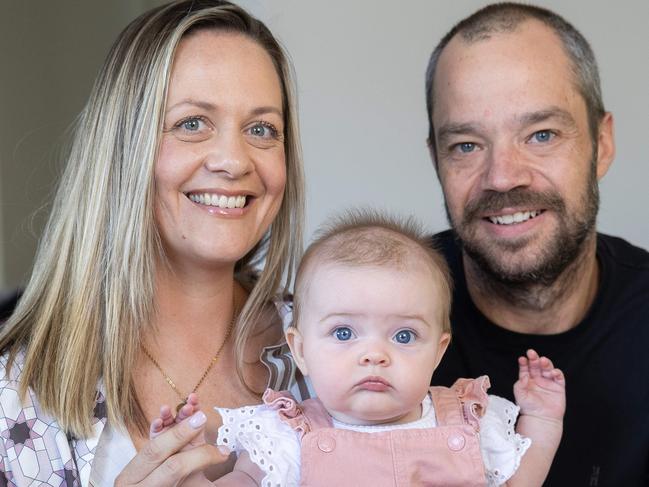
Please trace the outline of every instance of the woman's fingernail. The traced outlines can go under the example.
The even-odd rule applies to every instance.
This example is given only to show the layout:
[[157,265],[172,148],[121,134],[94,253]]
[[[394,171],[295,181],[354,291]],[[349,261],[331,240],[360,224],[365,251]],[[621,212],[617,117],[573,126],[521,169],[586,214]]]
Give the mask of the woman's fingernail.
[[219,446],[218,449],[221,454],[226,455],[230,455],[231,452],[230,449],[224,446]]
[[206,421],[207,418],[205,414],[201,411],[197,411],[197,412],[193,414],[189,420],[189,423],[192,428],[197,429],[203,425]]

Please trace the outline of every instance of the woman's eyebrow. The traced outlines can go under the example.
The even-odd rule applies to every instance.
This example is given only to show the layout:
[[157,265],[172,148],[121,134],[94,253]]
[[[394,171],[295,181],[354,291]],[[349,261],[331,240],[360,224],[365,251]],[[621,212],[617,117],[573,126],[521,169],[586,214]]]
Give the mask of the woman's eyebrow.
[[189,99],[184,99],[168,107],[167,111],[173,110],[181,106],[186,105],[195,106],[207,110],[213,110],[217,108],[216,105],[209,102],[187,98]]

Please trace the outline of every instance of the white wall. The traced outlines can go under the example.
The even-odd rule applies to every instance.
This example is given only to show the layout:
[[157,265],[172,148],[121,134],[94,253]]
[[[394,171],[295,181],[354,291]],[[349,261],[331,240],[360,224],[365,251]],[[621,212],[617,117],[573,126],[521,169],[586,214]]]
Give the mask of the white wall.
[[[331,212],[354,205],[374,205],[406,214],[414,214],[434,232],[447,227],[440,190],[425,145],[427,127],[423,82],[427,60],[436,43],[457,21],[489,2],[472,0],[436,1],[339,0],[319,1],[291,0],[239,0],[240,4],[261,18],[282,41],[292,56],[297,74],[303,142],[308,186],[307,221],[309,233]],[[649,145],[646,134],[649,127],[649,28],[649,0],[621,0],[614,3],[606,0],[538,0],[537,4],[547,7],[563,15],[580,30],[591,43],[600,65],[605,105],[615,116],[618,149],[616,160],[601,184],[600,230],[625,237],[638,245],[649,248],[649,219],[646,215],[649,197],[645,188],[649,180]]]
[[[475,0],[401,0],[235,0],[261,18],[285,44],[293,59],[297,75],[308,190],[307,214],[308,234],[332,212],[352,206],[370,205],[417,216],[432,232],[446,228],[441,194],[425,145],[427,127],[424,97],[424,71],[433,46],[454,23],[488,2]],[[31,215],[48,197],[59,166],[55,163],[64,130],[81,109],[98,68],[117,33],[140,12],[163,0],[58,0],[54,2],[3,2],[0,11],[0,246],[0,288],[17,286],[28,274],[43,215],[38,218],[32,231]],[[561,13],[589,38],[600,63],[605,103],[616,116],[618,155],[603,183],[599,228],[649,249],[649,226],[645,211],[649,198],[645,189],[649,176],[649,152],[646,133],[649,128],[649,28],[649,0],[571,0],[537,0],[540,4]]]

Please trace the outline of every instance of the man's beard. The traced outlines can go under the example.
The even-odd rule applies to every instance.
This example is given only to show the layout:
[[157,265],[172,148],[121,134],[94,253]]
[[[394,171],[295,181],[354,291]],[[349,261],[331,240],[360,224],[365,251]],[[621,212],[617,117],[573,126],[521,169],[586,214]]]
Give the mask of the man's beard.
[[[467,204],[460,225],[455,225],[446,206],[447,216],[463,249],[485,277],[498,287],[508,288],[512,293],[517,289],[521,291],[539,286],[547,287],[552,285],[570,264],[576,261],[582,252],[586,241],[594,231],[599,203],[599,195],[595,166],[593,162],[586,187],[583,192],[580,207],[574,210],[574,214],[568,214],[563,198],[556,191],[537,192],[522,188],[517,188],[504,193],[489,190]],[[476,235],[476,223],[482,218],[478,215],[514,207],[534,209],[542,208],[555,214],[558,221],[558,227],[530,261],[513,263],[508,258],[518,252],[530,252],[526,247],[531,239],[525,237],[509,242],[493,242]]]

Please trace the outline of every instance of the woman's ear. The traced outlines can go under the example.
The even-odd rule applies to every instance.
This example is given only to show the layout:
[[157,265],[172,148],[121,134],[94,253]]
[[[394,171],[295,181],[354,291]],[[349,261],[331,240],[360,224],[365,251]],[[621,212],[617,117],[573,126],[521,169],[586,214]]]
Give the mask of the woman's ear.
[[286,340],[296,364],[304,376],[308,376],[308,371],[304,360],[303,349],[303,338],[299,330],[295,326],[290,326],[285,332]]

